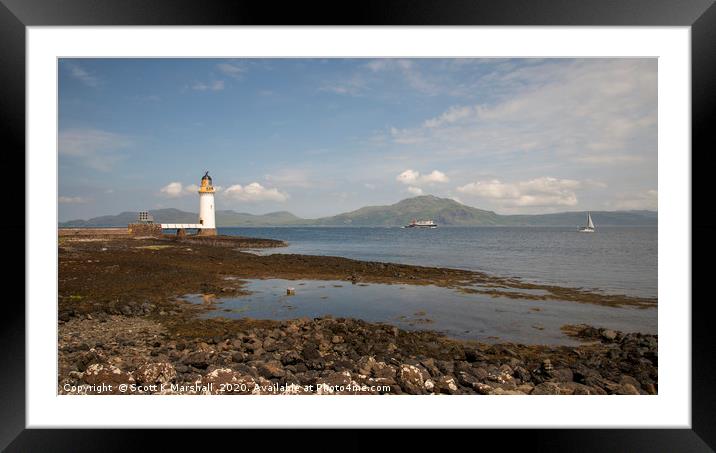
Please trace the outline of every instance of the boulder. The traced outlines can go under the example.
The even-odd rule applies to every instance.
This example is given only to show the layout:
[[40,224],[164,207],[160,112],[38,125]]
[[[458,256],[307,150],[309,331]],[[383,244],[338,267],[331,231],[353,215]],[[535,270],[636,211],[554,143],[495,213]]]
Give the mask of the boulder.
[[429,372],[432,377],[435,377],[440,376],[440,372],[438,368],[435,360],[431,358],[421,360],[420,364]]
[[523,367],[521,366],[515,366],[513,369],[513,376],[523,382],[529,382],[531,379],[531,373]]
[[473,385],[473,389],[479,394],[483,395],[487,395],[492,394],[492,393],[495,389],[495,388],[489,385],[484,383],[477,382]]
[[210,389],[210,394],[235,394],[239,395],[254,394],[258,393],[256,386],[256,380],[251,376],[226,368],[217,368],[210,372],[203,378],[202,382],[207,385],[211,384]]
[[549,381],[538,384],[533,390],[531,394],[534,395],[562,395],[573,394],[574,390],[568,387],[564,387],[555,382]]
[[561,368],[559,369],[555,369],[549,374],[553,379],[560,382],[571,382],[574,380],[573,371],[568,368]]
[[493,390],[488,393],[491,395],[524,395],[527,394],[519,390],[508,390],[498,387],[493,389]]
[[260,376],[268,379],[275,378],[280,378],[285,376],[286,372],[283,368],[281,362],[274,360],[263,363],[259,363],[256,367]]
[[389,365],[384,362],[376,362],[372,368],[372,375],[377,378],[391,379],[396,377],[397,370],[393,366]]
[[106,355],[102,352],[94,349],[91,349],[88,351],[80,354],[75,362],[77,370],[82,372],[86,370],[89,365],[97,363],[107,363]]
[[636,388],[636,389],[640,389],[641,385],[639,381],[633,377],[628,375],[622,375],[620,379],[619,380],[619,384],[623,385],[626,384],[630,384]]
[[184,364],[192,366],[196,368],[204,369],[208,367],[211,362],[212,354],[207,351],[196,351],[187,355],[182,361]]
[[272,352],[277,350],[279,345],[277,341],[271,338],[266,338],[263,342],[263,349],[268,352]]
[[469,362],[473,363],[484,359],[484,357],[477,349],[473,348],[465,348],[464,352],[465,354],[465,359]]
[[302,351],[302,355],[305,360],[310,361],[319,359],[321,357],[320,353],[316,344],[312,342],[307,342],[304,346]]
[[135,379],[137,383],[145,385],[158,384],[167,384],[175,380],[176,376],[176,370],[170,363],[164,362],[158,363],[148,363],[139,367],[134,374]]
[[456,382],[454,378],[450,376],[442,376],[436,380],[436,385],[437,389],[442,393],[451,394],[456,394],[458,391],[458,387]]
[[476,386],[479,382],[478,378],[472,374],[467,372],[461,371],[456,374],[458,383],[465,387],[472,388],[476,388]]
[[599,395],[605,393],[600,389],[591,387],[578,383],[572,382],[559,383],[559,387],[566,389],[567,392],[571,391],[571,394],[576,395]]
[[398,382],[403,391],[412,394],[422,394],[426,393],[425,384],[426,377],[421,369],[413,365],[405,364],[401,364],[398,370]]
[[371,373],[376,364],[376,360],[371,356],[363,356],[357,361],[356,366],[359,374],[367,376],[371,375]]
[[130,373],[121,371],[118,367],[108,364],[92,364],[87,367],[81,378],[84,383],[95,386],[99,388],[106,387],[106,389],[90,393],[107,394],[122,394],[127,392],[120,390],[120,385],[130,385],[136,382]]
[[291,365],[296,364],[302,361],[302,357],[299,353],[294,350],[289,350],[291,351],[285,352],[281,358],[281,363],[284,365]]
[[263,343],[262,341],[258,339],[254,339],[254,340],[244,345],[245,349],[250,352],[255,354],[258,353],[263,350]]
[[602,334],[602,338],[608,341],[612,341],[616,339],[617,335],[616,331],[611,330],[607,329],[603,331],[602,330],[601,336]]
[[323,377],[318,378],[316,381],[316,394],[320,395],[339,394],[355,394],[356,392],[351,388],[353,384],[358,385],[353,382],[351,373],[348,371],[344,371],[340,372],[333,372]]

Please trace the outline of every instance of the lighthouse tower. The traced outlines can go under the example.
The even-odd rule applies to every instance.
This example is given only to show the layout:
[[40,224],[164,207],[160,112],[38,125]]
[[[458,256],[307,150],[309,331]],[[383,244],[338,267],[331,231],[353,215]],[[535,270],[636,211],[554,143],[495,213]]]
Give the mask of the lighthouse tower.
[[207,171],[201,180],[200,188],[198,192],[200,196],[199,223],[203,226],[198,232],[199,235],[206,236],[215,236],[216,234],[214,196],[215,190],[212,183],[212,179],[209,175]]

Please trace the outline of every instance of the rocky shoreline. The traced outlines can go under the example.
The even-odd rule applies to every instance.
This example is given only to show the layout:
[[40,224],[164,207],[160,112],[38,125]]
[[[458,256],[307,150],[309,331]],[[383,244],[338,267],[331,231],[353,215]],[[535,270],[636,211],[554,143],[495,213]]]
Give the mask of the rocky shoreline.
[[89,316],[72,318],[60,327],[60,371],[58,390],[60,394],[457,394],[558,394],[562,395],[657,394],[657,338],[651,335],[627,334],[581,326],[574,333],[590,341],[578,347],[558,347],[505,344],[492,345],[455,342],[431,332],[407,332],[391,326],[364,322],[359,320],[323,318],[282,321],[261,327],[250,327],[241,332],[207,338],[172,336],[162,324],[143,318],[117,315]]
[[[241,280],[226,280],[224,276],[335,279],[371,282],[393,282],[457,286],[487,277],[467,271],[353,261],[340,258],[287,255],[256,256],[228,247],[163,239],[59,240],[58,394],[529,394],[656,394],[658,389],[658,336],[617,332],[585,326],[565,326],[564,331],[583,342],[578,346],[494,345],[453,340],[431,331],[406,331],[390,325],[330,317],[281,321],[213,318],[200,320],[197,316],[212,305],[193,305],[176,298],[187,293],[234,295],[243,292]],[[492,285],[505,284],[505,280],[492,279]]]

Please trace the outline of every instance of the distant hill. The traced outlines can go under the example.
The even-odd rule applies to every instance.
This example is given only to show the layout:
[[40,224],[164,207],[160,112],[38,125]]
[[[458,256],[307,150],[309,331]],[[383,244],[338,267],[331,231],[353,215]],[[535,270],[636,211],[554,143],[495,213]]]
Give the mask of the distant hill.
[[[268,226],[301,224],[312,223],[285,211],[275,212],[262,215],[257,215],[246,213],[241,213],[230,210],[216,211],[216,221],[218,226],[228,227],[235,226]],[[76,220],[60,223],[60,227],[108,227],[125,226],[136,221],[139,212],[123,212],[117,215],[111,215],[92,218],[88,220]],[[156,223],[198,223],[198,214],[170,208],[149,211]]]
[[[109,227],[124,226],[136,222],[138,213],[136,212],[123,212],[117,215],[110,215],[92,218],[88,220],[73,220],[59,224],[63,227]],[[198,214],[191,213],[172,208],[149,211],[157,223],[197,223]]]
[[[269,213],[261,215],[257,215],[246,213],[241,213],[229,210],[216,211],[216,221],[218,226],[275,226],[298,225],[313,223],[310,220],[302,219],[286,211],[281,211]],[[198,216],[193,214],[195,218]]]
[[[316,219],[303,219],[286,211],[282,211],[258,215],[227,210],[217,211],[216,216],[217,225],[221,227],[242,226],[283,226],[300,225],[323,226],[402,226],[414,219],[432,219],[442,226],[579,226],[586,223],[586,211],[533,215],[501,215],[491,211],[482,210],[462,204],[451,199],[440,198],[430,195],[426,195],[405,199],[392,205],[363,207],[357,210],[333,216]],[[658,213],[653,211],[591,211],[594,222],[597,226],[615,226],[658,225]],[[76,220],[60,223],[60,227],[97,227],[124,226],[135,221],[137,217],[137,212],[124,212],[114,216],[103,216],[85,220]],[[151,211],[156,223],[196,223],[198,214],[174,209],[160,209]]]
[[331,217],[316,219],[316,224],[323,225],[388,226],[400,226],[405,225],[413,219],[433,219],[440,225],[499,225],[499,217],[496,213],[467,206],[450,199],[439,198],[431,195],[426,195],[405,199],[392,205],[382,206],[369,206],[350,212]]
[[[587,221],[587,211],[580,211],[578,212],[566,212],[550,214],[534,215],[519,215],[501,216],[505,225],[526,226],[567,226],[586,225]],[[650,211],[590,211],[594,222],[596,226],[645,226],[658,224],[658,217],[656,212]]]

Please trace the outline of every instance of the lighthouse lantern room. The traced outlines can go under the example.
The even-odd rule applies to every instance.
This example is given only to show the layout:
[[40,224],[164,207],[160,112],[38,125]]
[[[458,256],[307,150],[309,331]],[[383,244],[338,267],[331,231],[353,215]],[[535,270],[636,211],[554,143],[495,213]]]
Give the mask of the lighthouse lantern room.
[[212,183],[212,179],[207,171],[201,180],[201,184],[198,192],[200,196],[199,223],[202,227],[198,232],[199,235],[216,235],[215,212],[214,197],[215,189]]

